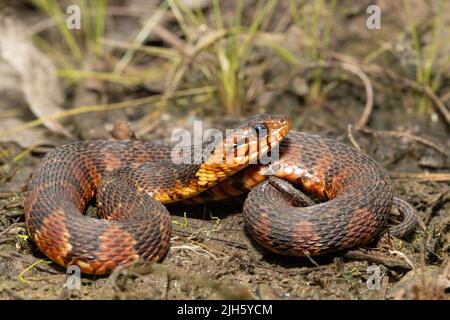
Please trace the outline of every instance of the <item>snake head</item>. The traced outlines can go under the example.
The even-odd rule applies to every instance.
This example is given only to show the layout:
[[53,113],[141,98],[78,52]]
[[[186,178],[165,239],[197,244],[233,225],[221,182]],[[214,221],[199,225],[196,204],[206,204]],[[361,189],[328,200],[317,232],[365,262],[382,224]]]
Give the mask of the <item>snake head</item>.
[[[263,159],[267,159],[268,156],[273,156],[271,151],[275,151],[279,144],[289,132],[291,124],[288,118],[283,115],[276,115],[263,114],[253,116],[240,124],[231,132],[227,133],[226,142],[232,142],[227,145],[227,159],[234,159],[235,162],[242,163],[254,164]],[[232,155],[238,155],[235,157]]]
[[261,115],[256,115],[242,122],[232,129],[225,130],[225,135],[220,143],[216,145],[210,158],[205,161],[206,165],[211,165],[216,164],[224,171],[230,171],[230,175],[248,165],[257,163],[263,158],[267,159],[273,156],[272,151],[276,149],[281,141],[289,132],[291,124],[288,118],[282,115],[273,115],[263,114]]

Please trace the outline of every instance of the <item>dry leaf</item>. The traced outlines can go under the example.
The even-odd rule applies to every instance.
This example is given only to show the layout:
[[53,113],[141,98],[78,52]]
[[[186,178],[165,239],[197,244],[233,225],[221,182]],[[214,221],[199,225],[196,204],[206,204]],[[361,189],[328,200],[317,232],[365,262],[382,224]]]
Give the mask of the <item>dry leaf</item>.
[[[21,89],[28,103],[32,112],[38,117],[44,117],[63,111],[60,107],[63,101],[63,96],[56,73],[56,69],[51,60],[36,48],[33,44],[23,25],[10,16],[0,15],[0,56],[17,71],[20,76],[20,81]],[[68,130],[55,120],[45,120],[44,125],[51,130],[67,137],[72,136]]]
[[35,146],[44,145],[53,145],[56,143],[50,139],[47,134],[49,131],[41,127],[35,127],[22,130],[10,135],[2,135],[2,133],[15,129],[24,124],[25,124],[25,121],[20,119],[27,107],[27,103],[21,89],[21,81],[19,76],[12,66],[6,63],[0,63],[0,96],[2,97],[0,100],[0,142],[14,142],[25,149]]

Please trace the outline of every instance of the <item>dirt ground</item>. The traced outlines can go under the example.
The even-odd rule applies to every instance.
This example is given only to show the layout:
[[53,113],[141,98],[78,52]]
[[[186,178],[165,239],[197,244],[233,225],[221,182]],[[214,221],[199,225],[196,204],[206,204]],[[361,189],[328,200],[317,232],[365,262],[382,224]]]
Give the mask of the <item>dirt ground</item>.
[[[68,76],[67,66],[59,63],[71,55],[62,49],[59,54],[42,44],[39,48],[56,63],[64,99],[57,106],[66,111],[77,106],[111,104],[155,95],[172,90],[169,98],[146,102],[138,107],[102,108],[98,111],[61,117],[60,122],[45,121],[41,126],[25,126],[34,119],[56,111],[43,110],[26,95],[31,89],[37,99],[50,95],[51,82],[44,88],[26,88],[26,74],[19,71],[23,98],[17,99],[5,89],[8,72],[0,68],[0,125],[6,134],[0,136],[0,299],[373,299],[450,299],[450,125],[444,116],[450,105],[450,68],[430,69],[431,75],[439,74],[439,85],[419,83],[416,76],[417,61],[411,63],[411,36],[402,2],[378,1],[383,17],[381,30],[368,30],[365,26],[367,2],[340,1],[333,11],[335,15],[330,40],[323,52],[320,94],[312,94],[316,72],[307,66],[319,63],[311,55],[302,30],[292,27],[293,20],[285,17],[291,1],[279,1],[272,9],[273,14],[259,28],[280,42],[297,57],[306,57],[296,70],[270,48],[254,46],[237,74],[245,91],[241,92],[237,103],[229,103],[220,92],[221,82],[212,83],[200,78],[196,59],[185,70],[178,85],[168,84],[167,70],[141,81],[126,83],[98,75],[110,72],[123,52],[116,48],[104,54],[105,60],[92,60],[88,65],[69,63],[72,69],[99,71],[95,76]],[[420,223],[415,232],[405,239],[394,239],[384,233],[365,246],[349,251],[311,259],[280,256],[263,249],[245,234],[242,215],[242,198],[195,206],[171,205],[173,231],[169,253],[160,263],[123,268],[106,277],[82,276],[79,289],[68,289],[66,270],[49,261],[30,240],[25,226],[23,204],[27,194],[27,185],[42,156],[52,147],[70,141],[94,138],[111,138],[110,131],[116,120],[127,120],[140,139],[168,143],[174,128],[192,129],[194,119],[202,119],[204,127],[223,129],[255,113],[282,113],[290,117],[296,130],[316,133],[359,148],[385,166],[391,176],[395,195],[411,203],[417,211]],[[28,30],[33,26],[42,39],[58,47],[57,27],[38,23],[49,17],[37,7],[27,2],[5,1],[0,13],[21,17]],[[104,38],[130,42],[150,15],[147,11],[139,25],[131,17],[109,18]],[[434,26],[424,23],[437,13],[422,1],[410,1],[421,43],[424,47],[433,35]],[[189,45],[188,40],[181,35],[179,21],[169,18],[159,23],[179,39],[175,41],[161,31],[144,43],[149,47],[176,48],[177,41]],[[161,57],[141,55],[130,63],[127,76],[162,65]],[[219,90],[197,96],[177,96],[179,91],[195,88],[200,85],[215,85]],[[450,47],[436,47],[433,66],[443,67],[439,59],[449,60]],[[319,18],[322,34],[333,2],[325,0]],[[450,32],[450,10],[442,10],[440,31]],[[137,8],[146,5],[139,1],[115,1],[111,7]],[[243,24],[251,25],[252,19],[250,1],[244,5]],[[210,25],[214,27],[212,5],[208,4],[202,9]],[[233,14],[234,7],[223,4],[222,13],[224,20]],[[218,52],[212,49],[204,54],[207,59]],[[2,61],[15,66],[4,52]],[[264,12],[264,5],[258,4],[256,12]],[[86,47],[83,52],[87,55],[92,49]],[[373,281],[378,271],[380,282]]]

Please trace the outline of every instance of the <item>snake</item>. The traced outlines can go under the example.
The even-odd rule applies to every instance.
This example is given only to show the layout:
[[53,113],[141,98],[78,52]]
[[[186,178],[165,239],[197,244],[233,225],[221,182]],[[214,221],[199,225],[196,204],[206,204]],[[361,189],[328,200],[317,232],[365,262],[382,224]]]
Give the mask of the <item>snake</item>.
[[[416,223],[415,212],[411,205],[393,196],[391,181],[385,169],[370,157],[351,147],[316,135],[290,130],[291,122],[285,115],[255,115],[237,125],[224,136],[208,140],[201,145],[201,151],[136,140],[125,141],[109,140],[78,141],[54,148],[45,155],[31,178],[25,203],[25,222],[31,238],[38,248],[50,259],[61,266],[77,265],[83,273],[101,275],[110,273],[119,266],[128,265],[138,260],[159,262],[165,255],[169,247],[171,232],[170,215],[165,204],[182,201],[190,203],[198,203],[248,193],[243,209],[245,229],[263,247],[278,254],[299,256],[324,254],[365,244],[386,227],[393,204],[397,205],[404,221],[388,229],[398,238],[412,231]],[[299,201],[300,189],[323,202],[317,203]],[[99,219],[93,217],[85,211],[95,198]]]

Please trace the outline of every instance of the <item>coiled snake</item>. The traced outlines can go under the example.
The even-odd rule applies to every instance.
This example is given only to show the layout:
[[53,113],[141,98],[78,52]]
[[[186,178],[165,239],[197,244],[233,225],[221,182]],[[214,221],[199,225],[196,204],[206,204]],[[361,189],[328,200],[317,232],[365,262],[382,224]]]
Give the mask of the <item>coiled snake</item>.
[[[173,156],[181,156],[172,146],[158,145],[146,142],[102,140],[71,143],[51,150],[43,159],[31,180],[25,205],[26,223],[29,233],[39,249],[53,261],[63,266],[77,264],[85,274],[107,274],[118,266],[128,264],[138,259],[158,262],[168,250],[171,230],[170,216],[163,204],[187,199],[190,203],[222,198],[251,190],[244,204],[245,228],[261,245],[277,253],[293,255],[313,255],[350,248],[367,242],[383,229],[393,201],[391,183],[384,169],[369,157],[346,145],[305,133],[290,131],[290,122],[285,116],[257,115],[235,127],[224,139],[204,143],[202,157],[190,164],[175,162]],[[396,199],[401,205],[404,221],[390,230],[399,237],[415,227],[415,215],[410,206]],[[278,182],[276,177],[289,181],[326,202],[303,207],[296,195],[297,190],[284,180]],[[104,219],[95,219],[82,214],[95,196],[99,214]],[[253,164],[264,155],[279,155],[279,159],[267,164]]]

